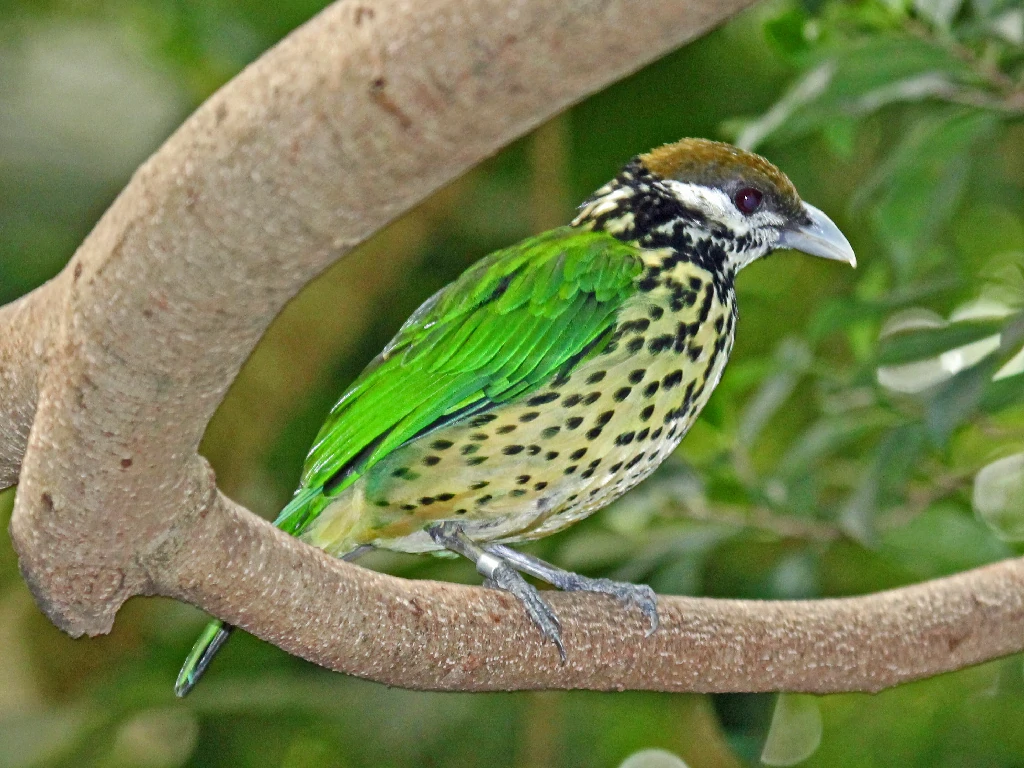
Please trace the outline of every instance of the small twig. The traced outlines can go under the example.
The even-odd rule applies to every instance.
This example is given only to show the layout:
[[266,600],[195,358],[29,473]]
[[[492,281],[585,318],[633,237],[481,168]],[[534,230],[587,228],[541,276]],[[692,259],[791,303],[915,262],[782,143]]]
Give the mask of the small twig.
[[908,19],[906,26],[909,32],[919,39],[942,46],[954,56],[969,66],[981,80],[988,84],[999,96],[994,96],[984,91],[951,84],[949,90],[942,97],[951,102],[996,111],[1015,116],[1024,114],[1024,83],[1017,82],[999,68],[995,62],[983,56],[979,56],[973,49],[946,36],[938,37],[932,28],[920,21],[913,19]]

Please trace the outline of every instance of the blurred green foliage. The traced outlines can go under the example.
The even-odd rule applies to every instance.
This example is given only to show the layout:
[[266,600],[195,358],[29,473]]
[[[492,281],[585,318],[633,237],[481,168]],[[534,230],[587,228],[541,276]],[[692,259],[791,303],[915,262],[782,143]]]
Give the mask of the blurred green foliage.
[[[752,266],[738,281],[742,316],[734,359],[704,416],[666,467],[612,508],[532,548],[540,555],[581,572],[645,581],[664,593],[783,599],[859,594],[947,574],[1024,553],[1024,6],[1007,0],[873,0],[767,3],[585,102],[512,146],[402,219],[322,277],[288,307],[256,351],[210,428],[203,448],[227,493],[270,517],[290,494],[307,445],[337,394],[421,301],[486,252],[567,219],[573,206],[635,153],[688,134],[729,139],[768,155],[790,174],[803,195],[838,220],[861,257],[857,273],[783,254]],[[0,766],[617,766],[632,753],[658,748],[678,754],[690,767],[794,764],[830,766],[1021,766],[1024,757],[1024,665],[1015,657],[872,696],[789,697],[566,693],[468,695],[404,692],[324,672],[245,635],[233,640],[197,691],[183,703],[173,699],[170,683],[204,616],[190,607],[153,599],[129,603],[110,637],[72,641],[47,623],[31,602],[6,539],[0,546]],[[266,4],[252,0],[5,0],[0,12],[0,301],[14,300],[57,272],[141,160],[208,94],[323,4],[318,0]],[[470,567],[458,562],[376,554],[368,564],[410,577],[476,581]],[[673,765],[665,752],[645,752],[629,765]]]

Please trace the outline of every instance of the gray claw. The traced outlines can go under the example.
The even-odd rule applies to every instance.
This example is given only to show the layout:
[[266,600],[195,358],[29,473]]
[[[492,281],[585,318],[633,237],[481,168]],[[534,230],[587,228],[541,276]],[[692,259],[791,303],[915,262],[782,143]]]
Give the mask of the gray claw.
[[625,605],[637,607],[648,620],[650,626],[645,635],[650,636],[659,626],[656,595],[649,586],[614,581],[606,578],[594,579],[561,569],[531,555],[523,553],[501,544],[492,544],[487,546],[487,553],[493,562],[502,562],[516,569],[540,579],[564,591],[585,591],[610,595]]
[[572,591],[584,591],[610,595],[614,597],[626,606],[636,606],[649,621],[649,627],[644,634],[649,637],[659,628],[659,621],[656,594],[652,588],[647,585],[638,585],[626,582],[620,582],[605,578],[595,579],[574,574],[575,579],[560,588]]
[[553,611],[540,595],[537,589],[530,585],[516,570],[503,563],[491,572],[489,577],[484,581],[484,586],[498,589],[508,592],[520,600],[529,616],[545,638],[557,646],[563,665],[567,660],[566,652],[562,641],[560,625]]

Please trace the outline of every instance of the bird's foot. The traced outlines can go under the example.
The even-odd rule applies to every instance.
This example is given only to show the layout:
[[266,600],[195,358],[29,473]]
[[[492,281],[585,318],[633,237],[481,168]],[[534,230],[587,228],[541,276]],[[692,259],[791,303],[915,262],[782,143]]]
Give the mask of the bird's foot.
[[566,662],[566,653],[561,636],[561,627],[552,609],[540,595],[539,591],[525,580],[523,576],[502,560],[490,553],[484,553],[477,563],[477,570],[485,577],[484,586],[505,591],[519,599],[531,619],[545,638],[556,646],[559,652],[562,662]]
[[656,631],[659,625],[656,594],[652,588],[647,585],[640,585],[603,578],[591,578],[570,572],[562,572],[566,576],[550,583],[564,591],[583,591],[609,595],[614,597],[626,606],[638,608],[648,621],[649,627],[645,633],[648,637]]
[[467,537],[460,525],[449,521],[432,526],[428,531],[433,540],[448,549],[470,559],[484,578],[484,586],[505,591],[519,599],[530,618],[546,639],[554,644],[558,650],[564,664],[566,660],[566,653],[561,636],[561,627],[552,609],[540,595],[537,589],[527,582],[522,575],[499,555],[488,552]]
[[637,607],[648,621],[649,626],[645,635],[650,636],[659,627],[656,593],[648,585],[640,585],[603,578],[591,578],[561,569],[537,558],[502,545],[489,545],[486,549],[488,553],[494,555],[514,568],[544,581],[564,591],[585,591],[613,596],[625,605]]

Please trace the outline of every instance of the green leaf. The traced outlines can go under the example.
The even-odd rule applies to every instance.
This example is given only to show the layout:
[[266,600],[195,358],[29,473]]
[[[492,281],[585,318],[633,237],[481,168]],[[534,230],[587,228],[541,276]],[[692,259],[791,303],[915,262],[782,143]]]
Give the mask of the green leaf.
[[806,53],[810,47],[805,31],[809,18],[806,12],[799,8],[791,8],[765,23],[764,27],[765,37],[768,43],[781,55],[792,60]]
[[866,321],[880,320],[886,310],[879,302],[866,302],[853,297],[838,297],[830,300],[822,304],[813,315],[808,325],[808,335],[813,344],[818,342],[834,332],[847,329],[851,326]]
[[817,132],[839,119],[859,118],[895,103],[916,102],[935,97],[947,97],[952,88],[977,85],[978,78],[968,65],[941,44],[905,35],[884,34],[842,43],[825,54],[764,116],[748,124],[739,141],[742,146],[755,147],[767,139],[780,143],[791,143],[794,139]]
[[[1024,349],[1020,346],[1024,340],[1024,312],[1011,317],[1002,330],[1000,348],[998,352],[1000,367],[996,374],[999,378],[988,385],[980,403],[981,409],[991,413],[1024,401],[1024,371],[1020,371]],[[1005,369],[1012,367],[1012,372]]]
[[966,369],[934,388],[926,410],[926,423],[933,442],[941,446],[956,428],[982,407],[990,410],[1007,405],[1021,398],[1021,393],[1013,390],[1021,381],[1021,375],[1012,376],[993,382],[993,377],[1006,362],[1017,354],[1024,337],[1024,313],[1017,313],[1001,321],[999,350],[994,354],[989,355],[972,367]]
[[1010,316],[1004,319],[1004,325],[1001,332],[1000,357],[1007,359],[1014,356],[1019,350],[1024,342],[1024,311]]
[[987,387],[997,369],[997,358],[989,356],[975,366],[965,369],[934,388],[926,409],[925,421],[930,437],[935,445],[940,446],[944,445],[954,430],[976,412],[981,402]]
[[960,282],[947,276],[938,279],[926,280],[902,286],[875,299],[868,300],[854,296],[836,297],[824,302],[812,317],[808,325],[807,333],[811,343],[815,344],[834,332],[846,329],[866,321],[878,321],[893,310],[934,300],[941,294],[945,293],[958,286]]
[[742,130],[736,131],[737,136],[735,142],[739,147],[749,150],[755,150],[768,137],[777,138],[776,133],[785,133],[783,129],[794,120],[794,116],[802,113],[806,105],[816,103],[827,90],[834,74],[835,67],[833,62],[825,61],[804,74],[786,93],[778,102],[760,118],[742,124]]
[[777,470],[778,474],[783,477],[792,478],[803,474],[823,458],[836,452],[848,445],[892,423],[893,415],[875,408],[850,414],[826,416],[816,422],[797,439],[780,461]]
[[976,341],[998,335],[1006,323],[1001,320],[976,320],[957,322],[941,328],[932,328],[913,330],[888,336],[881,341],[876,365],[897,365],[932,358],[946,351],[967,345]]
[[919,15],[941,30],[948,30],[953,20],[963,4],[963,0],[914,0],[914,7]]
[[995,538],[983,523],[951,504],[935,505],[903,527],[885,532],[882,538],[882,551],[920,578],[935,578],[956,573],[1000,560],[1013,554],[1008,545]]
[[1024,452],[1014,455],[1008,456],[989,464],[979,471],[975,478],[972,499],[973,506],[978,517],[982,520],[1004,541],[1017,542],[1024,541]]
[[647,749],[633,754],[621,764],[619,768],[687,768],[687,764],[677,756],[667,751],[660,749]]
[[886,502],[886,497],[899,494],[911,475],[921,455],[925,442],[924,428],[919,424],[910,424],[897,427],[884,436],[875,452],[869,469],[863,473],[857,485],[841,509],[839,518],[842,529],[866,547],[875,547],[878,541],[875,526],[875,516],[879,507]]
[[812,756],[821,744],[823,729],[821,709],[817,697],[805,694],[780,693],[778,696],[770,727],[761,756],[761,762],[770,766],[793,766]]
[[824,127],[823,136],[832,152],[838,157],[848,162],[854,162],[857,158],[857,136],[860,125],[856,118],[837,118]]
[[1024,403],[1024,374],[1019,374],[991,382],[986,388],[979,405],[980,409],[988,413],[994,413],[1018,403]]
[[740,417],[738,439],[745,445],[750,446],[756,441],[763,428],[790,396],[801,379],[807,371],[812,361],[811,353],[804,341],[794,338],[787,338],[781,342],[774,355],[775,372],[764,381],[754,396],[749,400]]
[[935,236],[950,217],[958,204],[967,180],[972,150],[981,140],[992,135],[998,125],[998,119],[993,115],[955,110],[918,122],[888,158],[880,170],[857,195],[861,200],[878,195],[871,214],[872,223],[879,240],[886,245],[903,281],[920,271],[917,267],[934,253],[933,244]]

